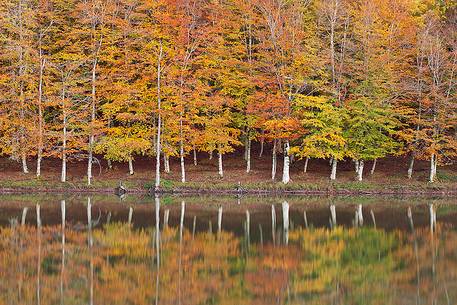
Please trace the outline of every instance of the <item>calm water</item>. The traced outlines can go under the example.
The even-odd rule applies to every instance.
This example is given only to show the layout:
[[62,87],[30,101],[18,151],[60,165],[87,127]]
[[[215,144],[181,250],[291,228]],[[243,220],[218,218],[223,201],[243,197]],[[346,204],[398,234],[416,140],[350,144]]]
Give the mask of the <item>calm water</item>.
[[[289,198],[169,197],[159,199],[129,196],[122,201],[113,196],[91,196],[49,195],[45,196],[0,196],[0,304],[256,304],[457,304],[457,207],[455,199],[423,198],[313,198],[293,197]],[[43,225],[37,228],[37,218]]]

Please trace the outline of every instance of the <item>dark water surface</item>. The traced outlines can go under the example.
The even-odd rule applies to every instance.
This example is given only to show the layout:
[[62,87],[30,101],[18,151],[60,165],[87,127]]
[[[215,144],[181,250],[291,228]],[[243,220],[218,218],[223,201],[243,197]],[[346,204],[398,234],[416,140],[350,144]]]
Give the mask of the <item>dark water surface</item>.
[[159,198],[127,196],[123,201],[114,196],[84,196],[68,195],[18,195],[0,196],[0,304],[231,304],[457,304],[457,207],[455,198],[329,197],[167,197]]

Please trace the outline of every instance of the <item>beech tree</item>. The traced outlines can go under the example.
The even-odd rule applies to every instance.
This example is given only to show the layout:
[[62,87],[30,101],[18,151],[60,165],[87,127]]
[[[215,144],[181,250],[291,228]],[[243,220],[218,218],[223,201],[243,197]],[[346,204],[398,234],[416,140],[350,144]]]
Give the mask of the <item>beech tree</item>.
[[32,135],[33,127],[32,102],[35,97],[34,68],[33,70],[36,57],[36,51],[33,44],[35,40],[34,33],[35,20],[34,15],[36,7],[35,1],[25,0],[8,0],[3,3],[0,9],[1,35],[2,50],[1,59],[2,60],[1,71],[3,81],[2,100],[2,107],[7,118],[9,127],[4,135],[6,143],[10,147],[6,150],[12,158],[21,162],[23,173],[27,174],[29,171],[27,163],[27,157],[33,153]]
[[290,141],[298,136],[293,130],[299,125],[297,120],[291,112],[296,94],[306,94],[313,90],[313,78],[319,70],[314,71],[312,61],[315,57],[311,56],[316,53],[315,27],[311,18],[315,9],[311,1],[297,1],[285,2],[281,0],[261,0],[256,4],[263,17],[263,25],[266,29],[261,37],[261,55],[264,61],[261,68],[268,78],[264,87],[264,103],[261,108],[269,114],[265,120],[265,131],[274,142],[273,153],[272,179],[275,180],[276,168],[276,152],[278,140],[284,143],[284,157],[282,182],[286,185],[290,180],[289,170],[290,162]]

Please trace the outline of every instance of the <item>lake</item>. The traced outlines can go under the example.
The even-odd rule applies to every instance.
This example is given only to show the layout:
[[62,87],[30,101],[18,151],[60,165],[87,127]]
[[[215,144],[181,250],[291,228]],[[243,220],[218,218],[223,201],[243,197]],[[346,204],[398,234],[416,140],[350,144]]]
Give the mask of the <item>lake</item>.
[[129,195],[122,199],[108,195],[53,194],[49,195],[0,195],[0,304],[228,304],[457,304],[457,207],[455,198],[375,197],[167,197],[157,198]]

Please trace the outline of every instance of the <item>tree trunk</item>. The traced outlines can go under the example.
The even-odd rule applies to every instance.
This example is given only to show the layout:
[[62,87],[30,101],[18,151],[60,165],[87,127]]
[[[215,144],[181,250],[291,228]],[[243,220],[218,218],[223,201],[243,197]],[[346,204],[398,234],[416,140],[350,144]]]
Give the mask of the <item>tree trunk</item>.
[[365,161],[361,160],[357,163],[359,163],[358,167],[357,178],[358,181],[362,181],[363,177],[364,162]]
[[284,145],[284,158],[283,171],[283,175],[282,180],[283,184],[285,184],[289,183],[290,179],[290,172],[289,174],[290,166],[290,161],[289,150],[290,148],[289,141],[287,140]]
[[63,119],[62,140],[62,161],[61,178],[61,182],[66,182],[67,170],[66,166],[67,160],[67,150],[66,152],[67,146],[67,114],[65,100],[65,81],[63,80],[61,97],[62,101],[62,113]]
[[93,147],[95,138],[94,137],[94,127],[96,112],[96,74],[97,62],[97,58],[95,58],[93,63],[92,72],[92,77],[91,82],[92,86],[91,103],[91,116],[90,131],[88,147],[88,158],[87,177],[87,181],[88,185],[91,185],[92,174],[93,152]]
[[111,171],[112,167],[112,161],[111,160],[107,160],[107,165],[109,170],[110,169]]
[[161,63],[163,52],[162,43],[160,42],[159,50],[159,54],[157,64],[157,94],[158,116],[157,133],[156,142],[156,162],[155,185],[156,192],[160,187],[160,165],[161,143],[161,124],[162,126],[161,117],[161,112],[160,114],[161,108]]
[[61,178],[61,182],[66,182],[66,166],[67,156],[66,152],[67,140],[67,128],[66,123],[67,117],[66,119],[66,115],[64,112],[63,136],[62,143],[62,161]]
[[357,174],[359,170],[359,160],[354,160],[355,166],[355,173]]
[[282,140],[281,139],[277,140],[278,144],[277,145],[277,149],[278,153],[282,154],[283,152]]
[[436,154],[432,154],[431,156],[430,165],[430,171],[429,182],[431,183],[435,182],[436,176],[437,158]]
[[129,169],[129,173],[130,175],[134,175],[133,161],[132,158],[129,158],[128,163]]
[[197,154],[195,146],[193,149],[193,154],[194,166],[197,166]]
[[377,159],[374,159],[370,173],[372,175],[374,174],[377,163]]
[[439,156],[435,155],[434,170],[434,175],[436,180],[437,175],[437,171],[438,157]]
[[247,145],[246,156],[246,172],[249,173],[250,173],[251,167],[251,139],[248,139]]
[[249,131],[247,131],[244,146],[245,149],[244,154],[244,159],[246,162],[248,157],[249,143]]
[[90,136],[89,139],[89,148],[87,172],[87,181],[88,185],[91,185],[92,173],[92,166],[93,158],[92,145],[93,141],[94,141],[92,136]]
[[311,158],[307,157],[305,160],[304,169],[304,173],[307,173],[307,171],[309,160]]
[[260,148],[259,157],[260,159],[263,155],[264,149],[264,145],[265,139],[263,135],[264,135],[264,131],[262,129],[262,135],[260,139]]
[[167,174],[170,173],[170,169],[169,156],[165,154],[164,155],[164,170]]
[[411,179],[412,177],[414,165],[415,159],[414,155],[412,155],[411,158],[409,165],[408,172],[408,179]]
[[332,166],[331,171],[330,180],[334,181],[335,179],[336,181],[337,166],[337,162],[338,162],[336,158],[333,158]]
[[28,174],[29,172],[27,164],[27,161],[25,152],[23,152],[22,155],[22,164],[23,172],[24,174]]
[[218,150],[218,171],[220,178],[223,178],[223,165],[222,154],[219,148]]
[[43,89],[43,74],[45,66],[45,60],[43,57],[41,46],[41,37],[40,40],[39,54],[40,60],[39,80],[38,93],[38,125],[39,129],[38,138],[37,164],[36,169],[36,176],[39,177],[41,176],[41,166],[43,150],[43,144],[44,140],[43,139],[44,135],[43,128],[43,107],[42,103]]
[[272,180],[274,181],[276,177],[277,158],[276,145],[277,147],[277,142],[276,138],[273,142],[272,160]]
[[[24,60],[24,49],[20,43],[18,48],[19,64],[18,74],[19,78],[19,84],[20,116],[20,146],[22,165],[23,173],[28,174],[29,172],[27,164],[27,155],[26,148],[27,144],[26,141],[25,118],[25,102],[24,87],[23,78],[26,68]],[[23,23],[22,12],[23,6],[21,1],[18,6],[19,22],[19,42],[23,42]]]
[[180,142],[180,158],[181,176],[181,182],[184,183],[186,182],[185,163],[184,154],[184,147],[182,139]]
[[213,151],[210,151],[209,156],[209,160],[212,160],[213,156]]

